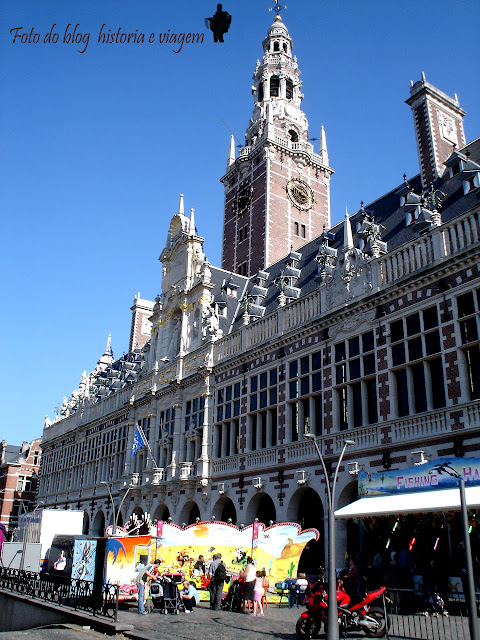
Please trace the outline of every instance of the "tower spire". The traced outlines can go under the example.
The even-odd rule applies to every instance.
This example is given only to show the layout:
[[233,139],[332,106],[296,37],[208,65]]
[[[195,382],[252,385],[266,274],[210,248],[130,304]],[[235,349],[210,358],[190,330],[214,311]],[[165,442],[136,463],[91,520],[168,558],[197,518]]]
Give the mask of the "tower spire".
[[106,348],[104,355],[112,355],[111,342],[111,334],[108,335],[108,336]]
[[292,51],[293,44],[288,29],[280,17],[280,12],[284,7],[274,0],[276,16],[263,41],[263,56],[255,66],[252,90],[254,103],[252,115],[245,133],[245,144],[236,157],[231,146],[225,175],[221,179],[225,189],[224,223],[222,247],[222,269],[248,276],[265,269],[288,254],[293,244],[293,251],[322,233],[323,224],[330,229],[330,177],[333,171],[329,166],[325,133],[322,129],[319,153],[315,153],[309,135],[307,118],[301,107],[303,96],[301,78],[297,60]]
[[96,369],[97,371],[104,370],[105,368],[113,363],[113,354],[111,346],[111,333],[108,336],[106,347],[104,353],[98,361]]

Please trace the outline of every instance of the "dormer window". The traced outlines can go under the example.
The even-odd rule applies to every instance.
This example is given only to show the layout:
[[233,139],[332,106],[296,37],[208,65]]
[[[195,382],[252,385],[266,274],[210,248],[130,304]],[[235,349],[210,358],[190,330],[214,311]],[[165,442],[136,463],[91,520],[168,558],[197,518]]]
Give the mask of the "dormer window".
[[276,41],[274,42],[273,51],[276,52],[280,51],[280,45],[278,41]]
[[464,195],[476,189],[480,186],[480,172],[475,172],[464,179],[463,182]]
[[275,75],[271,77],[270,82],[270,97],[278,97],[279,95],[279,91],[280,81],[279,77]]
[[286,82],[286,98],[288,99],[292,99],[293,97],[293,82],[291,79],[287,79]]
[[461,172],[462,169],[461,162],[459,159],[457,162],[450,167],[450,177],[452,177],[455,175],[456,175]]
[[406,210],[406,226],[408,226],[414,223],[418,218],[420,211],[420,207],[419,206]]

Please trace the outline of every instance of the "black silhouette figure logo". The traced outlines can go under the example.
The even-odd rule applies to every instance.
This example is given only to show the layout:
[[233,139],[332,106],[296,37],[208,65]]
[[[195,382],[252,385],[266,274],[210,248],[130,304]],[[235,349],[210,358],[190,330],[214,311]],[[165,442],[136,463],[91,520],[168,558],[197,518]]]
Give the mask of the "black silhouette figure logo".
[[222,10],[222,4],[217,4],[217,10],[213,17],[205,19],[206,26],[210,29],[213,33],[214,42],[224,42],[223,35],[228,32],[231,22],[231,15],[227,12]]

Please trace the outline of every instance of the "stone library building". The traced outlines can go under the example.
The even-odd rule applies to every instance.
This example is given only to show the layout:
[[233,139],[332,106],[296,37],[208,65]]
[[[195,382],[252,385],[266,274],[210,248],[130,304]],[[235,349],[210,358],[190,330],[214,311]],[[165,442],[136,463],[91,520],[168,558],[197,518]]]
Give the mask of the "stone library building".
[[[48,508],[84,510],[84,533],[102,536],[113,517],[109,489],[119,510],[119,527],[132,516],[189,524],[213,518],[245,527],[257,519],[266,525],[287,521],[318,529],[321,537],[307,546],[301,564],[311,572],[325,563],[328,502],[322,456],[330,479],[338,469],[335,499],[338,565],[343,565],[345,552],[355,555],[363,546],[400,549],[415,537],[418,549],[442,545],[453,558],[459,507],[430,511],[417,490],[411,493],[415,509],[393,514],[351,508],[362,493],[362,471],[374,478],[428,467],[434,460],[480,459],[480,139],[466,142],[460,102],[429,83],[424,75],[411,84],[405,101],[412,112],[420,171],[333,226],[330,219],[330,181],[332,174],[324,129],[316,151],[309,140],[307,115],[303,111],[299,65],[286,24],[277,15],[262,44],[264,53],[253,74],[253,109],[240,150],[231,140],[225,174],[222,262],[219,267],[208,262],[192,211],[185,213],[183,195],[172,217],[160,258],[163,270],[157,297],[152,301],[134,297],[128,354],[114,360],[109,339],[94,371],[86,373],[53,421],[45,418],[38,498]],[[135,432],[141,432],[148,443],[131,456]],[[336,463],[349,440],[341,466]],[[348,518],[340,517],[343,509],[351,507]]]

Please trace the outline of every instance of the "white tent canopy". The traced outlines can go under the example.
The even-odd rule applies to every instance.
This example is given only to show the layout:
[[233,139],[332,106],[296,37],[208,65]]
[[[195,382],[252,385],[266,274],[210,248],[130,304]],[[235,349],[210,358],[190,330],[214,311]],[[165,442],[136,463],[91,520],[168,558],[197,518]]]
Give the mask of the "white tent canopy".
[[[430,491],[422,491],[364,497],[335,511],[335,518],[350,518],[412,513],[442,511],[460,510],[460,491],[456,488],[451,489],[441,489]],[[475,508],[480,507],[480,486],[465,488],[467,508]]]

